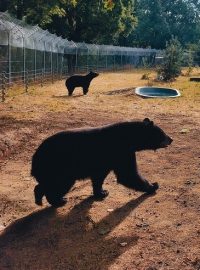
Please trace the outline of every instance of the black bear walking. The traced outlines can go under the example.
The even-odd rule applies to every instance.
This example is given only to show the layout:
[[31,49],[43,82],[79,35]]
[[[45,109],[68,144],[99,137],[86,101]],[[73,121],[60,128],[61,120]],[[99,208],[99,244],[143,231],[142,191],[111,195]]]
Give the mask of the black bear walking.
[[35,188],[35,200],[36,204],[41,205],[44,194],[48,201],[52,206],[57,207],[62,206],[65,202],[63,197],[70,189],[74,184],[76,180],[90,178],[92,182],[94,198],[98,199],[102,199],[108,195],[107,191],[102,189],[103,182],[110,171],[114,171],[117,178],[117,182],[129,188],[148,193],[154,193],[158,187],[157,183],[151,184],[138,173],[135,152],[143,150],[155,150],[160,148],[164,148],[171,144],[172,140],[165,132],[146,117],[143,121],[133,122],[135,121],[117,123],[97,128],[83,129],[67,131],[58,133],[44,140],[38,148],[32,158],[32,169],[31,173],[36,179],[38,183]]
[[68,95],[71,96],[73,92],[76,87],[82,87],[83,89],[83,94],[86,95],[88,93],[90,84],[92,80],[93,79],[99,75],[100,74],[91,71],[91,72],[86,75],[74,75],[70,77],[66,80],[65,84],[68,90]]

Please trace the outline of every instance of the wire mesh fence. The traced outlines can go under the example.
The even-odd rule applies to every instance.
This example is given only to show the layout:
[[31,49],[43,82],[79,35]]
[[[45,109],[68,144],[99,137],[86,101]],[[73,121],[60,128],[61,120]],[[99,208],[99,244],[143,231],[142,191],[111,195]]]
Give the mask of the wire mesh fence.
[[82,73],[91,70],[99,72],[100,71],[127,69],[133,67],[143,66],[147,64],[151,66],[155,64],[156,58],[159,55],[160,51],[152,49],[147,49],[124,47],[109,45],[102,45],[82,43],[76,43],[50,33],[46,30],[41,29],[39,26],[32,26],[25,23],[10,16],[7,12],[3,13],[0,12],[0,88],[2,91],[2,101],[5,95],[4,93],[8,88],[18,84],[23,84],[26,90],[32,83],[38,83],[42,85],[46,82],[61,79],[75,73]]

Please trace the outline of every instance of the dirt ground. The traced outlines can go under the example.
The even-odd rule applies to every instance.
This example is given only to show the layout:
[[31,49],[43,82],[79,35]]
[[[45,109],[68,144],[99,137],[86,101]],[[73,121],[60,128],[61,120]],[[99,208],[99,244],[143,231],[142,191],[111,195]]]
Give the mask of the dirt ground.
[[[73,97],[68,97],[63,80],[41,87],[31,87],[27,94],[17,88],[9,90],[6,101],[0,104],[0,261],[0,270],[99,270],[200,270],[200,83],[190,82],[187,76],[182,76],[167,86],[179,89],[181,93],[181,97],[173,99],[143,99],[134,94],[134,87],[148,84],[159,84],[153,81],[154,75],[152,71],[150,81],[140,80],[144,71],[135,70],[127,72],[103,73],[92,81],[88,95],[83,97],[81,89],[76,89]],[[174,139],[173,144],[167,149],[137,153],[138,166],[142,175],[152,182],[159,182],[160,188],[157,193],[151,196],[130,190],[118,185],[112,172],[106,179],[104,187],[109,190],[109,196],[102,202],[93,201],[90,196],[92,192],[90,180],[77,182],[68,195],[68,204],[56,210],[49,206],[45,199],[42,208],[34,205],[33,189],[36,183],[30,175],[31,159],[34,152],[43,139],[59,131],[71,128],[90,126],[97,126],[124,120],[142,120],[148,116]]]

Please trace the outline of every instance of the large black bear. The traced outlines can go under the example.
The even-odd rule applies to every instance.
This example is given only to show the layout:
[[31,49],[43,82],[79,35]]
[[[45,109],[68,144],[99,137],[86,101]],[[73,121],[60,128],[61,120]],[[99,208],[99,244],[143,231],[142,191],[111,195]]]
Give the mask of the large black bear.
[[83,89],[83,94],[86,95],[89,90],[89,87],[92,80],[93,79],[99,75],[100,74],[90,71],[91,72],[86,75],[74,75],[70,77],[66,80],[65,84],[68,90],[68,95],[71,96],[73,92],[76,87],[82,87]]
[[107,191],[102,189],[102,185],[106,177],[110,171],[114,171],[117,178],[117,182],[127,187],[141,192],[154,193],[158,187],[157,183],[151,184],[146,180],[140,176],[137,170],[136,157],[135,152],[143,150],[154,150],[166,147],[171,144],[172,139],[164,133],[164,131],[147,118],[143,121],[133,122],[122,122],[97,128],[81,129],[62,132],[56,134],[43,141],[34,154],[32,160],[32,166],[31,175],[34,176],[39,184],[34,188],[35,196],[35,203],[42,206],[42,197],[45,195],[48,201],[52,206],[57,207],[64,205],[65,201],[63,197],[70,189],[74,185],[75,181],[80,179],[91,178],[93,187],[94,198],[98,199],[102,199],[108,195]]

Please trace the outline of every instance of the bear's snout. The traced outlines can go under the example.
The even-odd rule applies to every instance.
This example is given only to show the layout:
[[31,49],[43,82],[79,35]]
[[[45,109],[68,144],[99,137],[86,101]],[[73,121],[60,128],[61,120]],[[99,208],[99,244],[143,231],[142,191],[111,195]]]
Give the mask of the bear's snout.
[[173,141],[173,139],[169,137],[169,143],[170,145]]
[[173,142],[173,139],[168,136],[166,136],[165,140],[162,142],[161,143],[160,147],[163,148],[167,147],[169,145]]

